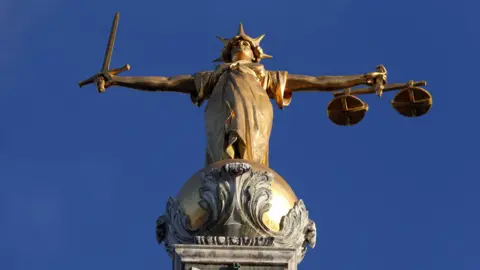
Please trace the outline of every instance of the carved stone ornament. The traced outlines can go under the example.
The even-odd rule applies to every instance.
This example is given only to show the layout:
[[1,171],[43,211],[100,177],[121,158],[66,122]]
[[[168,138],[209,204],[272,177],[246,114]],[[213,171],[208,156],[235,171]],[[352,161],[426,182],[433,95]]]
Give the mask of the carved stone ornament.
[[226,164],[220,168],[201,174],[202,187],[199,189],[200,197],[199,205],[208,212],[208,219],[200,229],[193,230],[189,227],[190,221],[178,204],[175,198],[170,198],[167,204],[165,215],[159,217],[157,221],[157,239],[159,243],[164,242],[167,252],[172,255],[174,244],[230,245],[261,246],[269,246],[296,249],[299,263],[305,255],[307,245],[314,247],[316,240],[316,232],[315,223],[308,218],[308,213],[302,200],[297,201],[287,214],[281,218],[279,232],[271,231],[264,223],[262,217],[271,207],[271,201],[272,195],[271,186],[274,174],[264,171],[253,171],[248,163],[235,162]]
[[170,197],[167,203],[166,210],[166,214],[161,216],[157,219],[156,226],[156,236],[158,243],[164,242],[166,250],[170,256],[173,256],[173,245],[179,243],[194,243],[194,236],[197,232],[189,228],[189,217],[185,215],[183,211],[179,206],[175,198]]
[[195,236],[195,244],[204,245],[217,245],[238,246],[273,246],[274,237],[250,237],[222,236]]

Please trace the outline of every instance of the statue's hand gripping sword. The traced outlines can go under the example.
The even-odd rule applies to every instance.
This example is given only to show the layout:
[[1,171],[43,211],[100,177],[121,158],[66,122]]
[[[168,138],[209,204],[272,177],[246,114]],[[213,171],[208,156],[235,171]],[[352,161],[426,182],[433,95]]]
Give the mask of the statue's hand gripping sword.
[[103,64],[102,68],[100,72],[83,81],[79,82],[80,87],[96,82],[98,92],[101,93],[105,92],[105,80],[109,81],[112,79],[112,75],[116,75],[124,71],[130,70],[130,65],[127,64],[120,68],[109,70],[110,64],[111,59],[118,25],[119,17],[118,11],[115,15],[112,26],[107,46],[106,50]]

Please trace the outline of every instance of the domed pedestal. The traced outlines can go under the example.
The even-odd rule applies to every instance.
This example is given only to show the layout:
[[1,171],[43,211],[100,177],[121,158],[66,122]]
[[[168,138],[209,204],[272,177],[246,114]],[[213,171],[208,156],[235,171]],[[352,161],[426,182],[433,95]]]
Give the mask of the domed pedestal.
[[[209,166],[201,170],[188,180],[175,198],[171,197],[167,204],[165,215],[160,216],[157,221],[157,239],[159,243],[164,242],[166,249],[171,256],[178,259],[179,253],[175,251],[176,247],[185,254],[197,254],[212,248],[225,255],[231,249],[231,255],[238,259],[250,257],[243,253],[251,251],[276,252],[283,254],[292,253],[289,260],[295,260],[295,268],[286,269],[296,269],[296,265],[302,260],[305,254],[307,245],[314,246],[316,234],[315,223],[308,218],[308,213],[302,200],[298,200],[293,191],[285,180],[271,169],[258,164],[243,160],[225,160]],[[210,251],[212,262],[219,263],[218,259],[214,258],[217,253]]]

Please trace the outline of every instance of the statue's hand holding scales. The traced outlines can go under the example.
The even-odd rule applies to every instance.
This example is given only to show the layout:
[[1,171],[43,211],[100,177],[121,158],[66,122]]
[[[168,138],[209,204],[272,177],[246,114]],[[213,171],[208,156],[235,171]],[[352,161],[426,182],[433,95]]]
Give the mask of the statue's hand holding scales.
[[[189,94],[194,104],[199,106],[207,99],[209,104],[205,110],[207,141],[206,163],[211,164],[220,160],[238,158],[253,161],[268,166],[269,139],[273,120],[273,110],[270,99],[275,100],[276,105],[281,109],[289,105],[294,92],[311,91],[333,92],[334,98],[328,105],[327,113],[331,121],[340,125],[353,125],[362,120],[369,106],[356,96],[363,94],[376,94],[381,97],[384,92],[400,90],[392,102],[392,106],[402,115],[411,117],[424,115],[432,106],[432,97],[427,91],[419,87],[427,85],[425,81],[391,84],[386,84],[387,74],[386,68],[380,65],[375,72],[357,75],[333,76],[313,76],[289,74],[285,71],[267,71],[260,61],[271,56],[263,52],[260,43],[264,36],[253,38],[246,34],[241,23],[236,36],[230,39],[219,38],[224,46],[220,57],[214,61],[221,62],[214,70],[201,72],[191,75],[183,75],[171,77],[152,76],[146,77],[120,77],[116,75],[131,68],[127,65],[121,68],[110,70],[109,67],[119,16],[117,12],[114,20],[101,72],[78,84],[81,86],[95,82],[100,93],[112,85],[147,91],[168,91]],[[359,85],[371,86],[363,89],[350,89]]]

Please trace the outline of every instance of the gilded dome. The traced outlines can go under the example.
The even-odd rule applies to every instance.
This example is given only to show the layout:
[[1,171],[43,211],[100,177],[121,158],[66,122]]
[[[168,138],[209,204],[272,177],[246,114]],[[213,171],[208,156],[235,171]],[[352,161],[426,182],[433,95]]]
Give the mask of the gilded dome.
[[204,173],[208,173],[213,169],[218,169],[228,163],[239,162],[246,163],[250,165],[253,171],[267,172],[273,175],[273,180],[271,184],[271,208],[263,214],[262,221],[271,231],[278,232],[280,229],[280,223],[283,216],[286,215],[298,200],[292,189],[288,184],[281,176],[271,169],[259,164],[244,160],[225,160],[209,165],[196,173],[186,182],[176,197],[179,206],[189,218],[190,222],[190,227],[194,230],[200,228],[208,219],[208,212],[202,208],[199,203],[201,200],[199,191],[202,185],[202,181],[201,177]]

